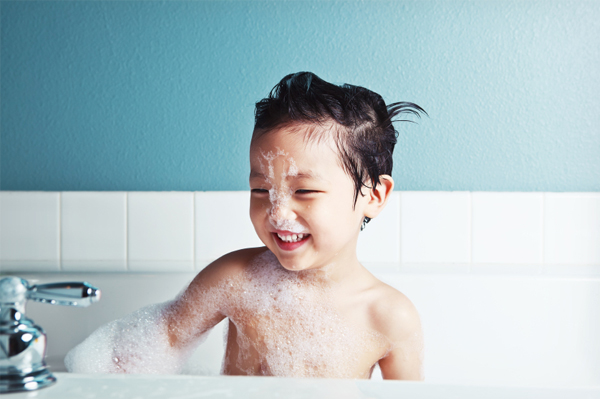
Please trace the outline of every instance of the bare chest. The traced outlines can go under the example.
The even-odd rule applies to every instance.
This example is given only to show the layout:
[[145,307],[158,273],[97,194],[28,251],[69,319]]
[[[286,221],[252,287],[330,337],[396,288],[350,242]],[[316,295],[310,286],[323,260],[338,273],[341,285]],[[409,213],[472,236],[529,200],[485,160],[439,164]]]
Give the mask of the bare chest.
[[361,317],[348,318],[337,310],[332,297],[333,292],[314,285],[292,280],[280,279],[265,284],[255,281],[244,285],[240,291],[236,305],[231,307],[229,313],[230,325],[224,371],[229,374],[273,375],[280,376],[348,378],[368,378],[375,363],[385,355],[388,345],[383,337],[360,323]]

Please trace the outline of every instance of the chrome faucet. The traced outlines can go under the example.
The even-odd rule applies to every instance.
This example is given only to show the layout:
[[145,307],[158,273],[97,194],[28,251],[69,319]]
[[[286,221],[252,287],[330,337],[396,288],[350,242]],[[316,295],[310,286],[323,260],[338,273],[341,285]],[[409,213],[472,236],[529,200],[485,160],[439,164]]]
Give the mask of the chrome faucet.
[[70,282],[54,283],[30,286],[26,280],[16,277],[5,277],[0,280],[0,393],[36,390],[53,384],[57,380],[48,369],[44,360],[46,348],[46,335],[41,327],[25,316],[25,305],[27,300],[32,300],[44,303],[60,305],[86,307],[100,299],[100,290],[85,282]]

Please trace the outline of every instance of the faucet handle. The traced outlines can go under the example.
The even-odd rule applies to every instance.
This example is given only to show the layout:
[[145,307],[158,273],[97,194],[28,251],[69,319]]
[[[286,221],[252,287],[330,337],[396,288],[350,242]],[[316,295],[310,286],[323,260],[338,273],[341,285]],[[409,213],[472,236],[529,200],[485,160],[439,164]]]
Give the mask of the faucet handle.
[[25,304],[27,300],[32,300],[44,303],[69,306],[85,307],[95,302],[99,301],[101,293],[99,289],[86,282],[67,282],[53,283],[30,286],[27,281],[18,277],[5,277],[0,280],[0,309],[5,308],[13,308],[21,313],[25,313]]
[[43,329],[25,316],[25,305],[28,299],[44,303],[62,305],[86,307],[100,299],[100,290],[85,282],[67,282],[36,285],[30,286],[27,280],[18,277],[10,276],[0,279],[0,394],[12,392],[35,390],[52,384],[57,380],[48,369],[44,360],[46,348],[46,336]]
[[58,283],[52,283],[32,286],[28,289],[27,298],[34,301],[56,305],[86,307],[100,300],[101,292],[99,289],[86,282],[62,282]]

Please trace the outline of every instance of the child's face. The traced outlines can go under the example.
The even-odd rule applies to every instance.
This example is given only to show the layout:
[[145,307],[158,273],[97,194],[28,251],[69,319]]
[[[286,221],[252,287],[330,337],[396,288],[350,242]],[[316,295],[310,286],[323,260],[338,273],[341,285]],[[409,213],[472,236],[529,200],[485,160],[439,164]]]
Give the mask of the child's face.
[[305,142],[303,129],[294,126],[293,130],[286,127],[266,133],[254,141],[250,150],[251,171],[250,178],[251,195],[250,216],[256,232],[265,245],[276,255],[282,266],[289,270],[299,270],[314,269],[343,262],[356,262],[356,243],[368,197],[359,196],[354,208],[354,185],[352,179],[342,168],[332,140],[326,139],[309,143]]

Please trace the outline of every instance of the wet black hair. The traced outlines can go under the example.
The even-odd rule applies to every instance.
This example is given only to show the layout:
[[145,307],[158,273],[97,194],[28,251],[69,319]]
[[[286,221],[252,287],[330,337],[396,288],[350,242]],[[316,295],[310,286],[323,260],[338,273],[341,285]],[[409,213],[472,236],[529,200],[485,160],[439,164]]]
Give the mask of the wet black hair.
[[311,72],[299,72],[285,76],[273,89],[268,96],[256,103],[255,114],[255,123],[252,141],[270,131],[292,125],[316,125],[327,129],[309,129],[306,140],[314,139],[316,134],[325,131],[331,132],[339,152],[341,164],[353,181],[355,187],[354,206],[363,187],[374,188],[379,184],[379,176],[383,174],[391,175],[393,166],[393,151],[396,144],[398,134],[391,122],[403,121],[414,122],[410,120],[396,119],[403,114],[410,114],[420,118],[422,114],[427,114],[420,106],[409,102],[398,102],[387,105],[380,95],[363,87],[348,84],[338,85],[326,82]]

